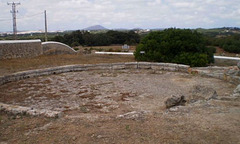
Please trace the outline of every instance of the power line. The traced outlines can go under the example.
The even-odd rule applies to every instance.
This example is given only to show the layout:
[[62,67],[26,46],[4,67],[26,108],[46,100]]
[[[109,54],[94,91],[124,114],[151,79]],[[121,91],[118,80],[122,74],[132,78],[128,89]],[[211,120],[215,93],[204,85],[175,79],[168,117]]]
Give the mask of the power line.
[[21,17],[16,19],[24,19],[33,17],[44,14],[42,11],[41,13],[39,13],[32,15]]
[[0,21],[11,21],[13,19],[0,19]]
[[12,11],[11,11],[13,19],[13,29],[14,37],[16,40],[17,30],[16,16],[16,13],[18,13],[18,11],[16,11],[16,6],[19,5],[20,5],[20,3],[10,2],[9,4],[9,2],[6,4],[11,5],[12,5]]
[[[34,17],[38,15],[41,15],[45,13],[42,12],[40,13],[39,13],[32,15],[22,17],[18,18],[15,19],[24,19]],[[9,19],[5,18],[6,19],[3,18],[1,19],[0,20],[1,21],[11,21],[13,19]]]

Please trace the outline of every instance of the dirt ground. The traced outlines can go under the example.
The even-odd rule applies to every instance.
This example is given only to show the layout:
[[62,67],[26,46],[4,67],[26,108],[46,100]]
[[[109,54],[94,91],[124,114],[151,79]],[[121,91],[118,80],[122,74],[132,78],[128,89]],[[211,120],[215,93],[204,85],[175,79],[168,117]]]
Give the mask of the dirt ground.
[[[62,117],[58,118],[34,117],[26,115],[13,115],[0,112],[0,143],[179,143],[190,144],[194,143],[205,144],[214,143],[225,144],[240,143],[240,99],[231,100],[231,95],[236,86],[221,80],[174,72],[169,72],[149,70],[118,70],[106,71],[99,70],[95,71],[88,71],[68,73],[61,74],[28,79],[10,83],[0,86],[0,102],[41,109],[45,109],[63,112]],[[172,95],[180,96],[184,95],[187,100],[186,106],[180,106],[168,109],[165,108],[164,101]],[[216,90],[218,99],[210,99]]]

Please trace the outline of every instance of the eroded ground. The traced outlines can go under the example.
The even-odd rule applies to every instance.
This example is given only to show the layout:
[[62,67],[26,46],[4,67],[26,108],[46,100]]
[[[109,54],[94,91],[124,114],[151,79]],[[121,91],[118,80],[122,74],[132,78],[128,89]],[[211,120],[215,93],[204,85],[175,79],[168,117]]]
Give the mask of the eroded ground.
[[[45,109],[63,112],[63,116],[57,119],[53,119],[42,117],[21,116],[16,116],[9,114],[1,113],[0,142],[13,143],[240,143],[240,99],[231,100],[231,95],[236,86],[226,82],[216,79],[197,76],[181,73],[168,72],[148,70],[128,70],[108,71],[104,71],[87,71],[61,74],[28,79],[10,83],[0,86],[0,102],[29,107],[37,109]],[[187,105],[168,109],[165,108],[164,101],[172,95],[184,95],[187,99]],[[211,96],[216,91],[219,99],[211,99]]]

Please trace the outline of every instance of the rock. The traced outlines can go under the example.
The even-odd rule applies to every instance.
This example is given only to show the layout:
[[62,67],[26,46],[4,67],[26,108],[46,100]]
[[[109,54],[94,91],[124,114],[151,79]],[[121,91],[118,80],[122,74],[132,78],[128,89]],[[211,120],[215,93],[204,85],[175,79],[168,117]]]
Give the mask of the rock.
[[144,119],[144,115],[148,112],[146,111],[131,111],[133,112],[126,113],[122,115],[119,115],[116,117],[117,119],[122,118],[126,119],[139,120]]
[[236,97],[240,97],[240,83],[233,92],[233,96]]
[[74,142],[77,138],[75,136],[71,139],[73,139]]
[[173,112],[177,112],[179,109],[179,107],[172,107],[168,109],[170,110],[168,111]]
[[240,60],[237,65],[238,67],[239,70],[240,68]]
[[99,139],[104,137],[102,135],[98,135],[97,138]]
[[218,95],[216,91],[215,90],[212,96],[207,100],[213,99],[217,99],[218,97]]
[[36,116],[43,115],[50,118],[58,118],[62,116],[62,113],[58,111],[54,111],[45,109],[33,109],[29,107],[17,106],[18,105],[5,104],[0,102],[0,111],[4,111],[8,113],[10,113],[14,115],[14,119],[16,119],[16,116],[19,115],[24,115],[28,114],[29,115]]
[[199,100],[204,100],[217,99],[218,96],[216,91],[213,88],[199,85],[198,85],[194,87],[192,91],[192,96],[189,98],[190,102],[195,102]]
[[182,105],[186,105],[184,104],[186,103],[185,96],[175,96],[173,95],[172,97],[167,99],[165,102],[166,108],[170,108],[174,106]]
[[234,93],[239,93],[240,95],[240,84],[239,84],[234,91]]
[[232,75],[236,76],[238,74],[238,70],[233,69],[229,69],[227,72],[228,75]]

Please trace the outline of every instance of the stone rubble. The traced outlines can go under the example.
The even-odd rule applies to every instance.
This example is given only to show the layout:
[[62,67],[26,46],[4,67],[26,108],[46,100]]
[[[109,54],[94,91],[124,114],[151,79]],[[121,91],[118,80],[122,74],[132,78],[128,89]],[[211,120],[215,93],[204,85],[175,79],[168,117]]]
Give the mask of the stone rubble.
[[184,105],[185,105],[186,102],[185,97],[186,96],[176,96],[174,95],[172,96],[165,101],[166,108],[170,108],[175,106]]
[[234,97],[240,97],[240,84],[239,84],[234,91],[233,94]]
[[38,116],[42,115],[50,118],[57,118],[62,116],[61,112],[48,110],[44,109],[32,109],[34,108],[20,106],[7,104],[1,103],[0,104],[0,111],[2,111],[16,115],[25,115],[25,114],[27,115]]
[[195,102],[199,100],[207,100],[216,99],[218,98],[218,94],[217,93],[213,88],[209,88],[205,86],[199,85],[198,85],[194,87],[192,91],[192,95],[189,99],[189,100],[191,103]]
[[133,112],[124,113],[126,114],[119,115],[115,118],[120,119],[122,118],[125,119],[139,120],[144,118],[144,115],[148,113],[147,111],[131,111]]

